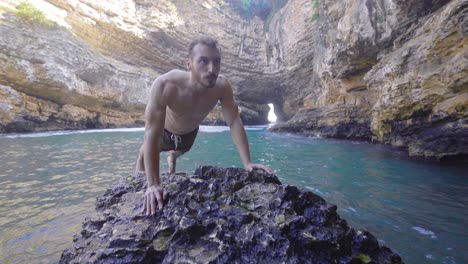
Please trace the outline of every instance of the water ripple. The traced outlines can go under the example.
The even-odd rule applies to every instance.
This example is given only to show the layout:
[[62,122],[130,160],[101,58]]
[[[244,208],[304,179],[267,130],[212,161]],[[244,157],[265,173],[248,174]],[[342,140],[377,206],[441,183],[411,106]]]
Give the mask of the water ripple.
[[[366,143],[303,137],[296,135],[269,133],[260,127],[248,131],[252,160],[270,166],[279,175],[282,182],[295,185],[323,196],[329,202],[338,205],[338,213],[355,228],[369,230],[390,247],[399,252],[407,263],[468,263],[466,221],[468,198],[468,180],[465,176],[466,168],[435,165],[407,161],[406,154],[382,146]],[[107,186],[132,172],[136,158],[143,136],[142,130],[128,132],[120,131],[57,133],[0,136],[0,245],[0,263],[56,262],[65,246],[70,244],[73,234],[79,230],[82,220],[93,213],[95,197],[103,192]],[[191,151],[178,160],[178,170],[190,172],[200,164],[242,167],[242,163],[237,153],[229,133],[223,128],[215,133],[200,133]],[[166,171],[165,155],[162,155],[162,171]]]

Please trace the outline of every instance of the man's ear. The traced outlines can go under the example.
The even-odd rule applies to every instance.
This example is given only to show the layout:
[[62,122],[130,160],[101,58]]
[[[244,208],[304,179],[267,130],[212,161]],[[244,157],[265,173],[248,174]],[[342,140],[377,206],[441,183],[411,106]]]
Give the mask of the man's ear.
[[188,71],[191,71],[192,67],[191,63],[191,59],[189,58],[187,61],[187,67]]

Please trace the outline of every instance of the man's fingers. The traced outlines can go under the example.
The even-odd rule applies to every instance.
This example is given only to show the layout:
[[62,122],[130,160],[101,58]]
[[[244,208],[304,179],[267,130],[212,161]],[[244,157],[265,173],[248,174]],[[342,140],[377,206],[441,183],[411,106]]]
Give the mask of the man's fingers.
[[146,195],[144,195],[144,200],[141,212],[141,214],[144,214],[145,213],[146,205],[146,198],[147,200]]
[[273,170],[270,168],[266,166],[262,166],[265,167],[263,169],[268,172],[268,173],[273,174]]
[[166,199],[167,195],[165,189],[160,186],[150,186],[146,191],[144,197],[142,213],[146,213],[147,217],[149,215],[153,215],[157,212],[158,208],[162,209],[164,205],[164,201],[163,198]]
[[158,203],[159,210],[160,209],[164,208],[163,207],[163,200],[161,196],[161,192],[159,190],[156,192],[156,196]]
[[150,216],[151,211],[150,208],[151,208],[150,204],[151,202],[150,195],[147,195],[145,201],[146,199],[145,204],[145,208],[147,217],[149,214]]
[[150,197],[151,203],[150,202],[151,208],[151,215],[154,215],[156,212],[156,207],[155,198],[156,198],[153,193],[150,193]]
[[260,168],[265,171],[271,174],[271,170],[267,167],[263,165],[262,164]]
[[254,164],[252,167],[252,168],[261,169],[271,174],[274,174],[272,169],[264,165],[260,164]]
[[163,197],[164,203],[166,201],[168,196],[168,193],[164,188],[163,193]]

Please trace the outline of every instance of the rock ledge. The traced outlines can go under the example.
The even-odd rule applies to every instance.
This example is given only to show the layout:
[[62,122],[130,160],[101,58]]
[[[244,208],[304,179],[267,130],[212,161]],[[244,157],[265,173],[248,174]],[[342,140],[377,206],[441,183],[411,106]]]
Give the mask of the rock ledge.
[[386,246],[380,246],[376,238],[367,231],[354,231],[336,212],[337,207],[328,203],[322,198],[310,192],[300,190],[294,186],[281,184],[277,177],[261,171],[249,173],[239,168],[225,168],[202,166],[195,171],[194,175],[179,174],[169,177],[162,175],[162,182],[169,194],[166,206],[153,217],[147,217],[140,214],[145,181],[142,176],[130,177],[108,189],[103,196],[98,197],[96,203],[96,215],[84,221],[81,233],[75,236],[72,245],[63,252],[60,263],[318,263],[402,263],[401,258]]

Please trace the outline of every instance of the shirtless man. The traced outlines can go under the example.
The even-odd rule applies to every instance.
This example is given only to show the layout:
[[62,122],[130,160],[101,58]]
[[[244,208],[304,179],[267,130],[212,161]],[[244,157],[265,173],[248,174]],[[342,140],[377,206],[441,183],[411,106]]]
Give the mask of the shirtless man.
[[187,65],[189,71],[173,70],[157,78],[152,85],[149,102],[145,111],[146,122],[144,143],[141,148],[136,167],[137,172],[144,171],[147,178],[147,189],[144,195],[144,205],[143,210],[148,215],[153,215],[156,211],[156,202],[161,210],[165,193],[160,183],[160,152],[169,151],[168,159],[170,173],[175,173],[177,158],[190,149],[198,131],[198,126],[220,100],[224,117],[230,128],[232,137],[244,166],[246,170],[262,169],[272,174],[272,169],[260,164],[252,164],[246,133],[239,115],[237,105],[234,100],[232,88],[226,77],[219,75],[221,59],[220,52],[217,46],[217,41],[208,37],[202,37],[192,42],[189,49],[189,57]]

